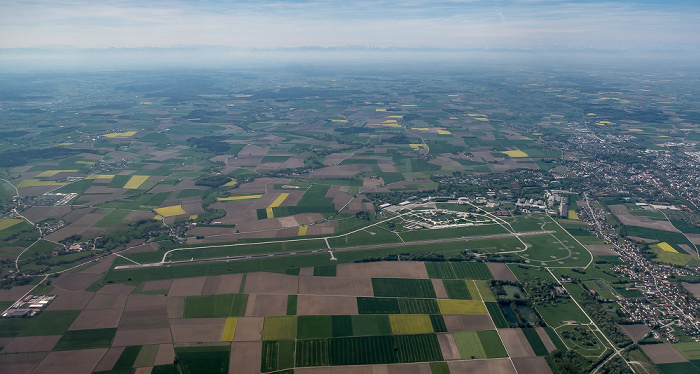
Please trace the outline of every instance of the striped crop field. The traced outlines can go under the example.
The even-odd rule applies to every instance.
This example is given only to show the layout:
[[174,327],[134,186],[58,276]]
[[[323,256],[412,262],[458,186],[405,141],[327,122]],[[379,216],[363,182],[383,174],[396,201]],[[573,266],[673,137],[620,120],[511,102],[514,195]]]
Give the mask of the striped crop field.
[[393,334],[397,335],[412,334],[434,333],[433,326],[429,315],[390,315],[389,317]]
[[123,188],[128,189],[137,189],[150,177],[148,176],[136,175],[131,177],[127,183],[125,184]]
[[421,299],[403,298],[398,299],[399,307],[401,314],[439,314],[439,308],[436,300],[432,299]]
[[440,299],[438,303],[442,314],[468,315],[489,314],[483,302],[482,301],[466,300],[462,300]]
[[373,278],[372,283],[375,296],[382,297],[403,297],[426,298],[436,298],[436,296],[432,283],[429,279],[414,279],[392,278]]
[[235,332],[238,319],[237,317],[228,317],[225,325],[221,340],[223,342],[232,342]]
[[478,293],[471,293],[466,283],[472,281],[458,280],[446,280],[448,279],[442,281],[448,296],[451,299],[470,300],[474,299],[478,299]]
[[481,297],[483,301],[488,302],[494,302],[497,300],[496,299],[492,293],[489,285],[487,281],[479,280],[478,280],[473,282],[476,284],[476,285]]

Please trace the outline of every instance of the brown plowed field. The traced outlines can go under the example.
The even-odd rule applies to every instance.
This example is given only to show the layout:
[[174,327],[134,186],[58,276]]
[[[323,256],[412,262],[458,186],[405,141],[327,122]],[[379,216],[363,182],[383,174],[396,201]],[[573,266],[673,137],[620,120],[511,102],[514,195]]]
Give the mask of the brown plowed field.
[[287,295],[267,294],[249,294],[245,316],[282,316],[286,315],[287,307],[287,301],[288,297]]
[[35,368],[34,372],[45,374],[61,373],[70,374],[79,374],[83,373],[87,374],[91,373],[96,366],[107,351],[107,348],[68,351],[50,352],[44,360]]
[[433,288],[434,288],[436,295],[438,299],[445,299],[449,298],[443,283],[441,279],[432,279]]
[[345,366],[323,367],[296,368],[294,372],[296,374],[388,374],[388,370],[387,365],[358,365],[356,366]]
[[110,348],[107,352],[102,358],[98,364],[93,371],[108,371],[112,369],[116,363],[122,353],[123,353],[124,347],[116,347]]
[[118,330],[112,344],[113,347],[120,346],[143,345],[172,343],[172,338],[170,328],[158,328],[156,329],[126,330],[128,331]]
[[145,282],[142,291],[146,291],[165,290],[169,290],[172,283],[172,280],[159,280],[157,281],[149,281]]
[[474,360],[464,361],[451,361],[447,363],[451,373],[477,373],[500,374],[517,374],[510,360],[506,358],[499,359]]
[[550,352],[551,352],[556,349],[556,348],[544,329],[544,328],[540,327],[536,327],[536,331],[538,335],[542,341],[549,353]]
[[619,325],[622,329],[632,340],[637,341],[644,337],[647,333],[652,330],[647,326],[642,324],[634,324],[632,325]]
[[78,292],[66,291],[56,288],[51,292],[57,295],[57,296],[49,305],[45,310],[83,310],[95,293],[90,292]]
[[262,342],[239,342],[235,341],[232,343],[231,350],[229,372],[239,374],[258,374],[261,370],[262,348]]
[[247,274],[245,285],[245,293],[256,293],[279,294],[289,295],[290,294],[298,294],[298,276],[273,273],[256,272]]
[[297,301],[297,315],[358,315],[357,301],[356,297],[338,296],[299,295]]
[[110,284],[102,287],[98,292],[98,294],[102,293],[111,294],[129,294],[137,287],[133,286],[130,286],[118,284]]
[[160,344],[154,363],[154,365],[172,364],[175,357],[174,349],[172,344]]
[[669,343],[664,343],[662,344],[658,344],[640,345],[645,354],[656,364],[674,363],[681,362],[687,362],[688,360],[678,351]]
[[35,353],[20,353],[9,355],[0,355],[0,372],[11,374],[28,374],[49,354],[46,352],[37,352]]
[[313,276],[314,270],[314,268],[312,267],[305,267],[300,269],[300,273],[299,275],[303,277],[304,276]]
[[174,344],[175,343],[187,343],[210,342],[221,342],[223,332],[226,321],[226,318],[192,318],[190,319],[171,319],[170,324]]
[[510,358],[527,357],[531,357],[536,356],[534,352],[521,329],[517,328],[509,329],[497,329],[498,333]]
[[128,295],[106,294],[101,294],[97,293],[93,297],[86,306],[85,309],[97,309],[120,308],[124,308],[128,297]]
[[161,295],[129,295],[119,326],[120,330],[130,330],[147,329],[168,328],[168,317],[165,297]]
[[31,352],[48,351],[52,349],[61,337],[61,335],[54,335],[50,336],[42,336],[20,337],[15,337],[2,351],[3,354],[12,353]]
[[116,257],[114,256],[109,256],[102,259],[96,264],[79,272],[86,273],[101,274],[106,272],[111,266],[113,262]]
[[492,274],[496,280],[503,280],[508,281],[517,282],[517,279],[505,263],[500,263],[496,262],[492,263],[490,262],[486,264]]
[[490,330],[495,329],[493,324],[489,315],[444,315],[443,317],[448,331],[451,332],[467,331]]
[[262,341],[262,333],[264,322],[264,317],[239,317],[237,324],[235,333],[234,337],[234,341]]
[[183,318],[184,314],[184,309],[185,297],[168,297],[166,305],[167,309],[168,318]]
[[445,360],[458,360],[461,358],[457,347],[456,343],[452,334],[446,333],[448,334],[437,334],[438,342],[439,342],[442,353]]
[[355,296],[373,296],[373,291],[371,279],[367,278],[351,278],[329,277],[317,277],[299,276],[299,294],[324,295]]
[[102,277],[100,274],[88,273],[70,273],[68,272],[63,274],[53,281],[56,287],[71,291],[82,291],[91,285],[96,282]]
[[361,263],[339,264],[337,267],[337,277],[367,278],[429,278],[423,262],[401,261],[399,262],[379,262]]
[[513,358],[512,360],[518,374],[551,374],[552,372],[549,366],[546,361],[543,357],[524,357],[522,358]]
[[100,328],[114,328],[118,327],[122,312],[122,308],[113,308],[109,309],[86,309],[81,312],[72,324],[69,329],[70,330],[99,329]]
[[24,286],[15,286],[8,290],[0,289],[0,301],[16,301],[34,287],[33,285],[28,285]]
[[195,278],[184,278],[174,279],[171,286],[169,291],[168,296],[197,296],[201,295],[204,285],[206,281],[206,277],[197,277]]

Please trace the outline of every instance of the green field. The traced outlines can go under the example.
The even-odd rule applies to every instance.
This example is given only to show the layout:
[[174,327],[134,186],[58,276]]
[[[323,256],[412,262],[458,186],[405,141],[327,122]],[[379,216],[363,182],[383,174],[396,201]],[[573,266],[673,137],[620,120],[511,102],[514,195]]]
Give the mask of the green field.
[[486,307],[491,317],[496,328],[506,328],[511,326],[506,320],[501,311],[500,308],[496,302],[485,302]]
[[450,280],[444,279],[443,283],[449,298],[451,299],[472,300],[474,299],[471,294],[464,280]]
[[109,348],[116,333],[117,328],[104,328],[102,329],[80,330],[74,330],[66,331],[53,349],[54,351],[75,350],[97,348]]
[[484,330],[480,331],[476,331],[487,358],[496,358],[509,357],[504,346],[497,331],[493,330]]
[[372,336],[391,335],[392,331],[390,321],[388,315],[359,315],[351,317],[352,336]]
[[184,318],[219,318],[233,316],[241,316],[245,315],[245,309],[247,305],[248,294],[227,294],[223,295],[190,296],[185,298]]
[[682,342],[673,344],[674,348],[683,354],[687,359],[692,360],[700,360],[700,342]]
[[373,278],[372,283],[375,297],[403,297],[426,298],[437,298],[430,279],[412,279],[390,278]]
[[332,337],[344,337],[353,335],[353,326],[352,322],[353,318],[352,316],[342,315],[332,316]]
[[437,314],[435,315],[430,315],[430,318],[433,329],[433,331],[437,333],[442,332],[447,332],[447,330],[443,316],[441,314]]
[[297,299],[298,299],[297,295],[288,295],[287,308],[287,310],[286,315],[290,316],[292,315],[296,315],[297,313]]
[[522,330],[527,339],[536,355],[541,356],[545,356],[549,354],[544,344],[534,328],[522,328]]
[[398,301],[400,312],[403,314],[439,314],[439,307],[436,300],[432,299],[419,299],[400,298]]
[[42,311],[37,316],[32,318],[30,324],[20,332],[20,336],[30,336],[53,335],[62,335],[70,326],[80,313],[80,310],[70,310],[68,311]]
[[294,367],[294,359],[295,341],[291,340],[285,340],[283,341],[263,341],[262,346],[262,357],[261,370],[263,373],[286,369]]
[[93,226],[98,227],[108,228],[121,223],[126,216],[132,212],[131,210],[121,209],[115,209],[104,217],[95,223]]
[[430,278],[445,279],[455,279],[457,278],[454,271],[451,266],[450,262],[443,262],[432,261],[424,263],[427,271]]
[[221,345],[219,346],[191,346],[175,347],[175,351],[176,357],[181,368],[185,373],[202,374],[214,374],[219,373],[223,374],[228,373],[229,367],[230,349],[230,345]]
[[316,276],[336,276],[336,273],[337,265],[333,264],[335,265],[315,266],[314,269],[313,275]]
[[493,276],[486,265],[486,264],[479,262],[452,262],[451,264],[454,270],[455,274],[457,278],[465,279],[480,280],[489,280],[493,279]]
[[473,359],[483,359],[487,358],[484,348],[481,343],[477,331],[467,331],[463,332],[458,332],[454,333],[454,338],[461,358],[466,360]]
[[142,346],[126,346],[119,357],[119,358],[112,368],[112,370],[128,370],[132,368],[134,364],[142,349]]
[[398,300],[395,298],[379,298],[361,297],[357,297],[358,309],[358,314],[397,314],[401,313]]
[[333,336],[332,316],[297,316],[297,339],[307,339],[328,338]]
[[315,339],[313,340],[298,340],[296,343],[296,367],[321,366],[330,366],[329,353],[329,339]]

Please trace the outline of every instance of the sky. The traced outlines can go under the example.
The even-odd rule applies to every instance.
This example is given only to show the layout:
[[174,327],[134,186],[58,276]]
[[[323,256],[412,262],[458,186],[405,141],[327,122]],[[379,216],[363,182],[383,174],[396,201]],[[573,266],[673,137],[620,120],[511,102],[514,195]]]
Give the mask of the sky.
[[0,9],[0,48],[119,48],[213,46],[262,49],[310,47],[435,48],[464,49],[568,49],[635,50],[699,49],[700,45],[700,0],[661,1],[657,0],[622,1],[599,0],[466,0],[444,1],[410,0],[387,1],[379,0],[229,0],[159,0],[126,0],[110,1],[88,0],[3,0]]

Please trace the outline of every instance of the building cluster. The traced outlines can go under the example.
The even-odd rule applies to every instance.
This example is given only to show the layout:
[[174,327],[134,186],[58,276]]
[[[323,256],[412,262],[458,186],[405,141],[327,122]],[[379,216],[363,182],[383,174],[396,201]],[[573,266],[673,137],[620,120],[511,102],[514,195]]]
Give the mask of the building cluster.
[[28,295],[27,296],[17,301],[0,315],[3,318],[26,318],[33,317],[47,306],[56,296],[52,295],[44,295],[40,296]]

